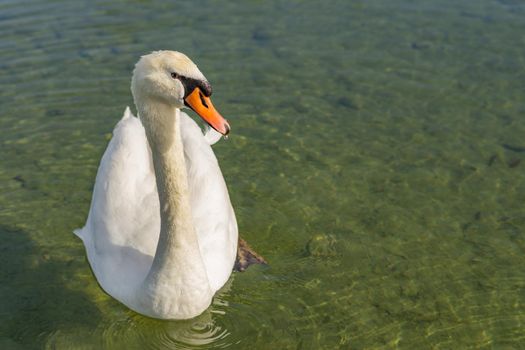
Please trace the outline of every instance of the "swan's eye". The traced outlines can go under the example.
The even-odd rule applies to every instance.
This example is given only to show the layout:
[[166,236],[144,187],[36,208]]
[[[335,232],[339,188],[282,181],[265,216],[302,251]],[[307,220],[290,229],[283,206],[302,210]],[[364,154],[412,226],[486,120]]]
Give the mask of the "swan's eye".
[[171,75],[172,78],[176,79],[180,76],[176,73],[172,72]]

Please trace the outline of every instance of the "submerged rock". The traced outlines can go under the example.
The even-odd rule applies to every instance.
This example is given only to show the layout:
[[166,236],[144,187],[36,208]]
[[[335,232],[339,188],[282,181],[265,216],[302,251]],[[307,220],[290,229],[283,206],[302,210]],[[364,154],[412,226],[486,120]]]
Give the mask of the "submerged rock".
[[329,257],[337,255],[337,240],[334,235],[328,234],[316,234],[309,240],[306,246],[306,249],[308,256],[321,257]]

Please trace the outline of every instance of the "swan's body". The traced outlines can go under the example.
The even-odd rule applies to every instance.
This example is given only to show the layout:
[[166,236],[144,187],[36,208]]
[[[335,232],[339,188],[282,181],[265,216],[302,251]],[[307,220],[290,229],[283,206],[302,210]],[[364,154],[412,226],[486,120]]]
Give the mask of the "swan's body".
[[[210,128],[205,135],[194,121],[181,111],[181,100],[188,100],[188,79],[194,84],[207,82],[195,65],[180,53],[161,51],[142,57],[135,69],[132,84],[132,90],[140,118],[133,117],[128,108],[115,128],[113,136],[101,161],[96,179],[90,211],[85,227],[75,232],[84,243],[92,269],[101,287],[109,294],[133,310],[152,317],[168,319],[182,319],[194,317],[201,313],[210,305],[213,295],[229,278],[236,258],[238,237],[237,224],[226,186],[217,161],[210,145],[217,141],[221,135]],[[215,120],[214,127],[225,134],[229,129],[228,123]],[[165,69],[172,76],[164,80]]]

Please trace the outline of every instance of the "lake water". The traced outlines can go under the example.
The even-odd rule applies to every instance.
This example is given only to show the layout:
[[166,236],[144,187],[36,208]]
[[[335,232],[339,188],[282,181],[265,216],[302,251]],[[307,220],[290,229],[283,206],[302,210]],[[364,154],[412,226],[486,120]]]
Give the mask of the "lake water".
[[[36,1],[5,0],[0,5],[0,349],[191,349],[212,348],[258,349],[522,349],[525,342],[525,4],[518,0],[238,1],[161,2],[157,1]],[[214,87],[214,103],[232,125],[231,138],[214,146],[236,210],[241,235],[271,264],[235,274],[209,310],[194,320],[179,322],[160,321],[137,315],[104,293],[92,274],[81,242],[71,232],[85,223],[99,160],[126,105],[133,106],[129,87],[132,68],[140,55],[160,48],[185,52],[197,63]]]

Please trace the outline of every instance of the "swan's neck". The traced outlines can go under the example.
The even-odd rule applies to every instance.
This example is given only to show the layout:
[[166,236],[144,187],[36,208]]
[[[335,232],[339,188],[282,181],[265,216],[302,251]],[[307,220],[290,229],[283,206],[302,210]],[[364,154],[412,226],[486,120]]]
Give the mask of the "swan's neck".
[[200,313],[209,305],[212,296],[206,271],[200,252],[197,236],[193,225],[186,167],[180,124],[180,110],[159,102],[139,107],[139,112],[151,150],[160,204],[161,226],[159,240],[152,266],[139,293],[141,302],[146,303],[148,309],[153,308],[158,312],[170,314],[174,318],[188,318]]

